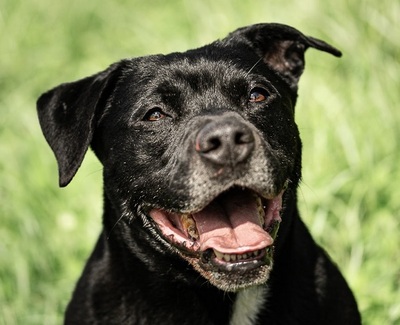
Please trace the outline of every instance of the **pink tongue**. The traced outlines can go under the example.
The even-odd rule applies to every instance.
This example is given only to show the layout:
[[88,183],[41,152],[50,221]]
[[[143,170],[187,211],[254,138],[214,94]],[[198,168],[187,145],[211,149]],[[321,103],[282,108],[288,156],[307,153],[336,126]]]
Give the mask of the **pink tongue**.
[[262,249],[273,244],[273,239],[267,232],[263,230],[260,223],[256,200],[249,192],[239,191],[235,191],[223,196],[209,205],[200,212],[193,214],[193,218],[195,219],[200,238],[201,245],[200,250],[203,251],[210,248],[226,254],[242,254],[246,252]]

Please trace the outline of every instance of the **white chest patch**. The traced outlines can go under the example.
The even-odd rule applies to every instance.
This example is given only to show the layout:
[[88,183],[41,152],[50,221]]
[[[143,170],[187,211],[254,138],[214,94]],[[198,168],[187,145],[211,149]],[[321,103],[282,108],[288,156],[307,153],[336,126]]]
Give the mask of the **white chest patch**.
[[265,305],[267,297],[267,292],[268,290],[266,286],[256,286],[245,289],[238,292],[236,299],[233,306],[233,310],[232,317],[230,321],[230,325],[252,325],[256,324],[257,317],[261,308]]

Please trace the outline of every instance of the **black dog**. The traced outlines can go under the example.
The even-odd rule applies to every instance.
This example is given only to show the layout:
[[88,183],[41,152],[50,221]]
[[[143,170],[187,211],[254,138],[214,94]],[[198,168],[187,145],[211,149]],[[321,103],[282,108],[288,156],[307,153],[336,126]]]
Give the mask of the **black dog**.
[[224,39],[198,49],[166,55],[157,55],[124,60],[93,76],[74,82],[61,85],[42,95],[38,101],[39,118],[44,134],[58,161],[61,186],[66,186],[77,171],[90,144],[104,167],[104,230],[78,284],[66,313],[66,324],[239,324],[360,324],[360,318],[355,300],[343,277],[324,251],[314,242],[298,214],[296,192],[301,176],[301,144],[294,116],[298,81],[304,67],[304,52],[310,47],[339,56],[340,52],[324,42],[304,35],[291,27],[278,24],[259,24],[236,30]]

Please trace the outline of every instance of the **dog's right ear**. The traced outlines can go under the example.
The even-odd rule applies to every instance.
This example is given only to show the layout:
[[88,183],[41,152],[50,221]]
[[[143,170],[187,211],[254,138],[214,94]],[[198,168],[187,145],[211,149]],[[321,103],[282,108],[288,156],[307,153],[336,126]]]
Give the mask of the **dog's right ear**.
[[106,70],[95,75],[74,82],[62,84],[47,92],[41,95],[37,102],[37,107],[40,124],[44,135],[46,139],[53,151],[57,160],[59,173],[59,183],[61,187],[67,186],[76,173],[82,162],[85,154],[91,142],[96,125],[104,110],[109,98],[113,91],[121,70],[121,64],[118,63],[111,66]]

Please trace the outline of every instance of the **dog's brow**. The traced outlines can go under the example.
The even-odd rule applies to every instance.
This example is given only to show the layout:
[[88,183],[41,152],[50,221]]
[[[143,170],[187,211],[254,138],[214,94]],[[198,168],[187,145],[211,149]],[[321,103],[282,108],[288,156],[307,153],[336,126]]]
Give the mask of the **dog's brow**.
[[249,70],[246,74],[246,77],[250,74],[253,69],[259,64],[262,59],[261,57]]

